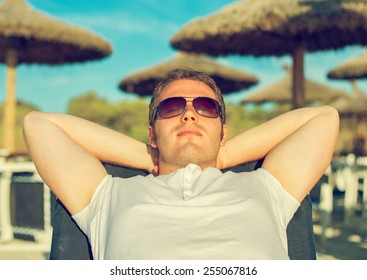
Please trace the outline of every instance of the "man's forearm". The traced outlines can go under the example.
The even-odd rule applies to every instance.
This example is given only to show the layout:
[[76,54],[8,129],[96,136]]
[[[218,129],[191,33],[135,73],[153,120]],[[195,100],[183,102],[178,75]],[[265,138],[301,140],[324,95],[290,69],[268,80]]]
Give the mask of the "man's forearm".
[[83,119],[74,116],[62,114],[33,112],[35,119],[40,118],[46,119],[54,124],[64,131],[69,137],[101,161],[136,168],[152,171],[153,167],[153,162],[149,153],[147,145],[123,134]]
[[320,114],[333,110],[327,106],[322,106],[324,107],[305,108],[294,110],[281,115],[269,121],[247,131],[229,140],[222,150],[220,155],[221,167],[230,167],[242,163],[260,159],[264,157],[277,145],[312,119]]

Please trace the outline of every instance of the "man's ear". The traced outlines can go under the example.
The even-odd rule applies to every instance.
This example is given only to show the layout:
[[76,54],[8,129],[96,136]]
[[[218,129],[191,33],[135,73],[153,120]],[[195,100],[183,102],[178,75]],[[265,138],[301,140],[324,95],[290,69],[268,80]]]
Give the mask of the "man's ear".
[[154,128],[151,126],[149,126],[148,129],[148,135],[150,143],[150,144],[153,148],[157,148],[156,141],[155,141],[156,139],[154,131]]
[[227,131],[228,129],[226,124],[223,124],[222,127],[221,139],[220,146],[224,146],[226,144],[227,138]]

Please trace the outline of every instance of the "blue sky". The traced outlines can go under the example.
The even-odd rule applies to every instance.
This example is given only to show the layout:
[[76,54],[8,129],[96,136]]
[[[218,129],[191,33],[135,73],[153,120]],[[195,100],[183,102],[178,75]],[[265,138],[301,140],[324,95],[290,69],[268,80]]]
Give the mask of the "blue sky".
[[[97,61],[59,66],[35,65],[19,65],[17,69],[17,99],[37,105],[41,111],[66,112],[68,100],[87,92],[92,91],[112,102],[135,98],[135,95],[125,93],[118,89],[118,83],[129,74],[160,63],[173,57],[177,51],[170,46],[169,41],[172,36],[190,20],[216,12],[222,7],[233,2],[233,0],[107,0],[100,1],[88,0],[64,0],[60,1],[48,0],[29,0],[28,2],[36,9],[56,18],[77,26],[86,28],[96,33],[110,42],[113,48],[113,53],[109,57]],[[268,57],[256,58],[249,56],[228,56],[217,58],[219,62],[255,75],[261,80],[258,85],[248,90],[232,94],[227,100],[237,102],[245,96],[282,78],[285,74],[282,69],[282,65],[291,63],[290,57]],[[307,78],[327,84],[332,87],[351,92],[351,87],[349,83],[342,81],[331,81],[326,78],[327,71],[335,67],[348,58],[360,54],[364,49],[360,47],[348,47],[338,51],[319,52],[305,55],[305,73]],[[5,99],[5,66],[0,64],[0,86],[1,102]],[[363,91],[367,93],[367,83],[361,80],[359,84]]]

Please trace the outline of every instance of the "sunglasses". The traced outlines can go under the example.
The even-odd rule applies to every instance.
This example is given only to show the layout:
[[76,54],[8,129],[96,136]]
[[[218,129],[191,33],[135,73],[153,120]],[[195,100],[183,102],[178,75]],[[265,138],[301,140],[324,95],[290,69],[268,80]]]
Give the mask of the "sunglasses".
[[181,114],[185,111],[187,102],[192,102],[194,108],[197,113],[202,116],[210,118],[216,118],[222,114],[222,109],[218,102],[214,99],[207,97],[185,98],[187,97],[174,97],[163,100],[159,103],[156,110],[156,114],[158,114],[160,118],[165,119],[175,117]]

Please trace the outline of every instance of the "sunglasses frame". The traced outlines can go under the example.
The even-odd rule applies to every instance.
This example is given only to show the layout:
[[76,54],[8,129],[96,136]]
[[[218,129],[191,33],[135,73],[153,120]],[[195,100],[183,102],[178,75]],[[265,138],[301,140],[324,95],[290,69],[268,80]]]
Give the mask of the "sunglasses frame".
[[[191,102],[193,103],[193,107],[196,113],[201,116],[209,118],[215,118],[219,117],[222,118],[222,107],[216,99],[204,96],[191,97],[177,96],[176,97],[172,97],[162,100],[157,106],[155,111],[155,115],[154,119],[156,119],[158,115],[160,118],[165,119],[172,118],[180,115],[185,111],[187,104],[187,102]],[[162,103],[166,101],[171,99],[183,99],[185,100],[185,104],[181,112],[172,116],[168,117],[162,117],[160,114],[160,108]],[[217,116],[207,116],[200,113],[194,105],[194,100],[199,98],[208,99],[213,102],[216,106],[218,112]]]

